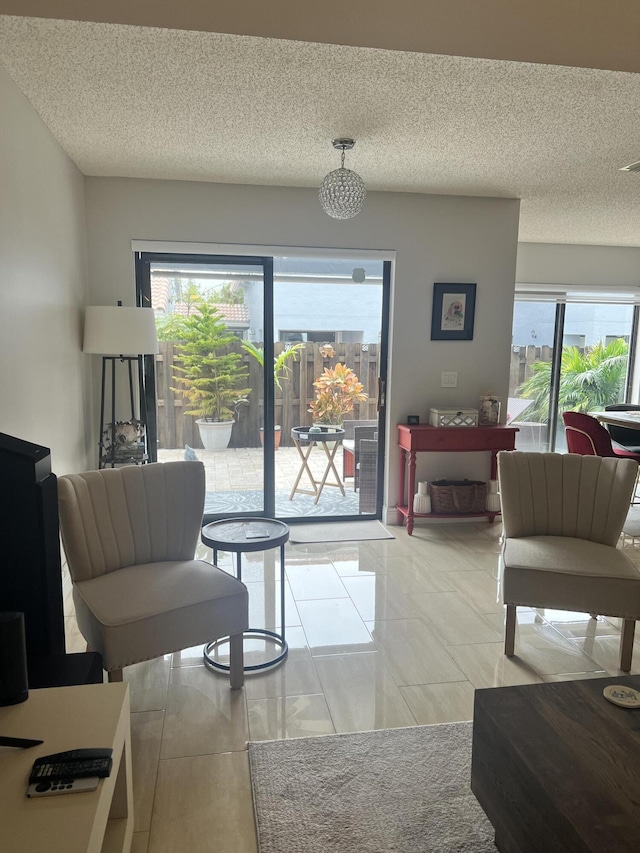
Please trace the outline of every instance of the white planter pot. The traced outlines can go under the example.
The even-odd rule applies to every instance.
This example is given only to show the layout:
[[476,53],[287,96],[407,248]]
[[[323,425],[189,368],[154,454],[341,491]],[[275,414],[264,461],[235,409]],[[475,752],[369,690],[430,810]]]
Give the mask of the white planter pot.
[[[332,424],[315,422],[311,425],[321,427],[323,431],[326,430],[340,430],[344,428],[338,424]],[[330,453],[332,452],[336,442],[327,441],[325,444]]]
[[234,420],[226,421],[216,422],[199,419],[195,422],[198,426],[201,440],[205,449],[211,451],[221,451],[226,449],[229,443]]

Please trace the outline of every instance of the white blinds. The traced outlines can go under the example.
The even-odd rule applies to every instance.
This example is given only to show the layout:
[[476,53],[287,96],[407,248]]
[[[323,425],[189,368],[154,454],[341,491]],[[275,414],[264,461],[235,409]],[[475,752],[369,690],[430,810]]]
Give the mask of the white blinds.
[[621,286],[609,287],[605,284],[597,285],[540,283],[517,283],[515,287],[515,300],[520,302],[524,301],[531,302],[576,303],[640,304],[640,286]]

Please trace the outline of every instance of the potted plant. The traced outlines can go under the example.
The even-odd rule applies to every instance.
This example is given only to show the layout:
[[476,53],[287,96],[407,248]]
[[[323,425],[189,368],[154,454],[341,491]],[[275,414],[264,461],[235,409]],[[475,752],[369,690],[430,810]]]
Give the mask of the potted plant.
[[174,379],[180,387],[175,389],[185,398],[188,404],[187,414],[196,417],[202,443],[207,450],[223,450],[228,446],[235,417],[234,403],[251,392],[249,388],[238,388],[239,383],[248,377],[248,370],[242,365],[242,356],[238,353],[222,351],[237,339],[228,329],[214,306],[204,302],[197,306],[197,310],[182,320],[179,332],[180,341],[177,345],[178,357],[174,369]]
[[[297,360],[297,353],[305,348],[305,344],[301,342],[297,342],[292,344],[274,357],[274,384],[282,391],[282,380],[290,378],[292,371],[291,365],[288,362]],[[256,347],[253,342],[243,341],[242,348],[254,358],[264,369],[264,353],[263,349]],[[280,444],[281,432],[281,426],[276,424],[274,427],[274,446],[277,451]],[[260,428],[260,439],[262,445],[263,442],[264,427]]]
[[338,362],[334,368],[326,367],[321,375],[314,382],[316,400],[310,404],[308,411],[314,415],[314,423],[335,425],[341,428],[345,415],[353,411],[355,402],[362,402],[368,399],[368,394],[364,392],[364,387],[352,369],[347,367],[344,363]]

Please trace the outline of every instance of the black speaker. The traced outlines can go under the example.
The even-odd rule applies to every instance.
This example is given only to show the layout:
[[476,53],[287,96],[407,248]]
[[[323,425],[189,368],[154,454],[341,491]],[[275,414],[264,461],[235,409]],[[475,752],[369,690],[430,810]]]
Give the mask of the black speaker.
[[25,701],[28,697],[28,682],[24,614],[20,612],[0,612],[0,707],[19,703]]

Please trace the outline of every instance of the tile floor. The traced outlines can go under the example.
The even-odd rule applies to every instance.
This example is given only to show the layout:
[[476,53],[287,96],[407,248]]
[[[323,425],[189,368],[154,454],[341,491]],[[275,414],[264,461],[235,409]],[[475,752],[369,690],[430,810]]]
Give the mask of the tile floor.
[[[474,688],[617,675],[619,625],[599,617],[597,622],[582,614],[518,609],[517,657],[507,660],[502,653],[503,609],[496,601],[500,524],[468,523],[416,526],[413,537],[394,527],[395,539],[318,545],[286,545],[286,623],[290,654],[283,665],[269,674],[247,676],[244,690],[230,692],[227,680],[203,667],[201,647],[125,669],[131,692],[135,815],[134,853],[257,853],[246,744],[248,740],[289,738],[472,719]],[[249,585],[252,625],[273,626],[272,602],[280,584],[276,550],[243,559],[243,576]],[[67,595],[69,651],[85,649],[75,626],[71,601]],[[640,553],[628,539],[624,547],[640,566]],[[640,672],[640,643],[636,645],[634,673]],[[223,555],[219,563],[229,567],[229,555]]]

